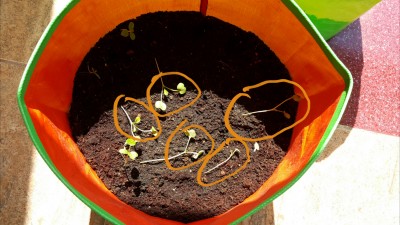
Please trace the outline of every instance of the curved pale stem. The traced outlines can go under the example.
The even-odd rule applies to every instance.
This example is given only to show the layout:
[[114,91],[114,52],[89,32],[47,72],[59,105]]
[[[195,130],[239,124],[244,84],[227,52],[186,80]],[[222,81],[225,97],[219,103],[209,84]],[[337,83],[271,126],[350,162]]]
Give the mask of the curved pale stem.
[[293,97],[288,98],[271,109],[265,110],[263,110],[252,112],[241,114],[244,116],[246,116],[258,113],[262,113],[271,111],[275,111],[283,113],[283,111],[279,110],[277,110],[277,108],[286,102],[292,99],[294,97],[292,96]]
[[230,156],[225,160],[212,168],[205,172],[205,174],[207,174],[211,172],[217,168],[224,164],[231,159],[231,157],[237,152],[241,152],[237,149],[235,149],[235,150],[231,152]]
[[[184,154],[189,154],[196,155],[199,153],[193,152],[187,152],[187,150],[191,137],[189,137],[185,148],[184,151],[174,156],[168,158],[168,160],[170,160],[178,157]],[[158,162],[166,160],[164,158],[162,159],[158,159],[148,160],[140,162],[141,163],[143,163]]]
[[122,108],[130,123],[130,128],[132,136],[136,136],[135,135],[133,131],[133,127],[134,125],[129,115],[126,110],[125,110],[123,106],[120,107]]
[[[158,159],[148,160],[140,162],[141,164],[145,163],[156,162],[164,161],[165,160],[163,157],[162,159]],[[174,156],[167,158],[170,160],[178,157],[186,153],[187,152],[182,152]]]

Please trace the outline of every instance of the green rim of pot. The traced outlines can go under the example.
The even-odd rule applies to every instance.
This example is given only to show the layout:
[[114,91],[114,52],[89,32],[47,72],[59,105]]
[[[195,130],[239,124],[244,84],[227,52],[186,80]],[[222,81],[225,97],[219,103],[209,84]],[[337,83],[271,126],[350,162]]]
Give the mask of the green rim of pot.
[[[47,27],[34,50],[21,79],[17,93],[18,105],[29,134],[37,150],[48,166],[63,184],[76,196],[91,209],[112,223],[117,224],[123,224],[122,222],[83,195],[71,185],[52,162],[43,145],[36,131],[26,105],[24,97],[30,80],[35,67],[52,35],[65,16],[80,0],[72,0],[52,22]],[[349,98],[353,83],[350,73],[336,56],[311,22],[305,14],[293,0],[282,0],[288,9],[294,14],[313,37],[321,48],[330,61],[345,81],[346,87],[341,97],[335,112],[318,146],[304,169],[300,172],[298,176],[278,192],[242,217],[230,224],[237,224],[258,211],[264,207],[286,191],[295,183],[296,183],[317,159],[327,144],[339,122]]]

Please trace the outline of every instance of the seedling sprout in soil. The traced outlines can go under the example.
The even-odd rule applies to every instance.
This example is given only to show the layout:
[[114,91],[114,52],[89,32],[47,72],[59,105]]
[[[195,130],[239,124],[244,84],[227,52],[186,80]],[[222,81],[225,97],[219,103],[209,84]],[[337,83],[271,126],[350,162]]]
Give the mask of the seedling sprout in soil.
[[128,162],[128,156],[131,160],[135,160],[138,156],[138,153],[133,149],[134,147],[137,143],[138,142],[132,139],[128,139],[125,141],[124,148],[120,149],[119,152],[120,153],[122,154],[125,161],[124,164],[125,166]]
[[134,121],[132,121],[129,115],[122,105],[121,107],[128,119],[130,124],[130,128],[132,136],[136,136],[137,131],[139,131],[143,133],[150,133],[154,136],[157,136],[158,133],[155,127],[153,125],[150,130],[145,130],[138,127],[138,125],[141,121],[141,116],[139,113],[136,117]]
[[288,101],[292,99],[297,102],[298,102],[302,99],[301,98],[300,96],[295,94],[295,95],[292,96],[286,99],[274,107],[270,109],[257,111],[241,114],[244,116],[248,116],[254,114],[268,112],[273,112],[271,111],[279,112],[283,114],[285,118],[290,119],[291,117],[292,116],[288,113],[284,111],[277,109],[278,107],[282,105]]
[[239,155],[240,151],[240,150],[236,148],[235,149],[230,151],[230,154],[228,158],[222,162],[218,164],[212,168],[205,172],[205,174],[207,174],[211,172],[217,168],[223,165],[230,160],[235,153],[238,153]]
[[121,29],[121,36],[126,37],[128,37],[129,36],[131,40],[135,40],[135,36],[136,37],[134,33],[134,23],[132,22],[130,22],[128,26],[128,29]]
[[94,74],[98,79],[101,79],[98,73],[97,74],[97,69],[96,71],[93,67],[89,67],[88,65],[87,69],[88,67],[88,71],[90,74]]
[[[267,135],[262,137],[256,138],[243,137],[236,133],[230,125],[229,116],[237,100],[243,96],[250,98],[250,94],[242,93],[237,94],[230,102],[225,112],[224,118],[225,126],[234,138],[228,138],[216,149],[214,149],[214,140],[202,126],[195,124],[190,126],[199,128],[208,135],[212,143],[210,151],[211,155],[206,154],[206,152],[202,150],[198,152],[188,151],[190,140],[196,136],[196,132],[192,129],[187,128],[183,130],[188,139],[185,149],[181,152],[174,156],[168,158],[169,145],[172,139],[187,120],[182,121],[175,131],[169,136],[166,144],[164,158],[147,160],[140,162],[141,164],[165,161],[168,168],[172,170],[181,170],[192,166],[197,163],[193,163],[177,168],[172,166],[169,161],[183,155],[188,154],[197,162],[204,161],[197,173],[197,180],[198,184],[205,187],[214,185],[221,182],[243,170],[250,161],[250,157],[249,150],[245,141],[254,142],[254,152],[260,149],[257,141],[266,140],[273,138],[285,131],[295,126],[307,117],[310,109],[310,101],[305,91],[298,83],[284,79],[278,80],[267,80],[252,86],[243,87],[243,92],[271,83],[289,83],[299,88],[303,93],[304,97],[307,101],[307,109],[304,116],[291,125],[284,128],[272,135]],[[247,160],[238,169],[218,180],[210,183],[204,183],[201,177],[204,169],[209,161],[231,141],[236,141],[241,142],[245,147]],[[149,95],[151,88],[154,84],[155,80],[159,77],[162,84],[161,99],[155,103],[157,109],[166,110],[166,105],[162,100],[164,95],[166,96],[170,93],[167,91],[178,92],[183,95],[186,91],[186,87],[181,83],[178,84],[177,90],[172,89],[165,86],[162,79],[162,75],[169,74],[177,74],[184,77],[192,82],[196,87],[201,94],[201,92],[196,83],[182,73],[176,72],[161,73],[158,66],[157,60],[155,60],[159,74],[153,77],[152,82],[148,87],[146,97],[150,105],[152,105]],[[125,109],[121,106],[130,123],[131,132],[132,136],[137,142],[141,142],[140,136],[136,136],[137,132],[153,134],[156,139],[159,134],[153,126],[150,130],[143,130],[137,126],[142,121],[139,113],[133,122]],[[244,116],[260,113],[276,111],[283,114],[287,120],[291,118],[290,114],[277,108],[292,99],[297,102],[303,98],[296,94],[286,99],[271,109],[251,112],[242,114]],[[231,159],[235,153],[240,153],[239,149],[235,148],[231,153],[227,159],[205,172],[207,174],[220,167]],[[119,99],[125,95],[120,95],[114,102],[114,122],[117,123],[116,114],[115,109]],[[116,126],[118,131],[126,136],[128,135]],[[175,111],[169,113],[171,114],[178,112],[186,107],[183,107]],[[147,109],[154,113],[148,106],[142,105]],[[206,155],[203,159],[197,160],[202,155]],[[123,149],[120,153],[127,154]],[[191,103],[192,105],[199,97],[199,96]],[[145,104],[139,101],[136,103]],[[159,125],[160,133],[162,128]],[[127,99],[136,100],[127,97]],[[159,118],[162,115],[158,114]]]
[[[138,130],[139,131],[143,133],[151,133],[155,137],[158,133],[156,129],[153,125],[150,130],[144,130],[138,127],[138,125],[141,121],[141,116],[142,115],[138,114],[133,122],[128,113],[124,108],[122,105],[121,107],[125,114],[130,124],[130,128],[132,136],[136,138],[140,139],[140,136],[136,134]],[[125,166],[128,162],[128,156],[131,160],[135,160],[138,156],[138,153],[134,150],[131,149],[140,141],[138,141],[128,138],[125,143],[123,148],[119,150],[119,154],[120,153],[124,155],[124,160],[125,160],[124,164]]]
[[[202,155],[206,153],[204,152],[206,151],[202,150],[198,152],[194,152],[188,151],[188,147],[191,139],[195,137],[196,135],[196,134],[195,130],[191,129],[184,132],[184,133],[188,138],[188,140],[185,148],[184,151],[174,156],[168,158],[168,160],[170,160],[186,154],[191,154],[193,159],[196,160]],[[160,162],[165,160],[163,157],[162,159],[158,159],[148,160],[140,162],[141,163],[147,163],[156,162]]]
[[[205,187],[212,186],[225,180],[235,175],[246,167],[250,160],[250,151],[245,141],[255,142],[254,147],[254,151],[260,150],[257,141],[267,140],[275,137],[285,131],[292,128],[302,121],[307,117],[310,110],[310,100],[305,90],[296,82],[284,79],[277,80],[267,80],[251,86],[247,86],[243,88],[243,93],[239,93],[233,97],[226,109],[224,116],[224,120],[225,126],[230,134],[234,138],[228,138],[216,149],[214,149],[214,140],[207,130],[200,125],[196,124],[190,126],[195,127],[206,133],[213,144],[208,154],[202,150],[198,152],[188,151],[190,140],[196,136],[196,132],[192,129],[187,128],[182,130],[188,139],[185,149],[181,152],[174,156],[169,157],[169,145],[172,139],[187,120],[183,120],[179,126],[172,133],[167,140],[164,152],[164,158],[141,161],[140,164],[166,161],[165,162],[168,168],[172,170],[181,170],[203,161],[197,173],[197,180],[198,184]],[[235,104],[240,97],[244,97],[251,98],[249,94],[245,93],[252,89],[271,83],[289,83],[298,88],[303,94],[307,102],[307,109],[305,115],[291,125],[285,127],[274,134],[256,138],[244,137],[236,133],[233,129],[230,123],[230,114]],[[113,115],[117,130],[122,134],[128,138],[134,139],[138,142],[147,142],[136,135],[137,132],[153,134],[154,138],[149,140],[157,139],[162,130],[158,117],[165,117],[178,112],[192,105],[201,96],[201,91],[197,84],[186,75],[179,72],[171,72],[163,73],[160,71],[156,58],[155,61],[159,74],[154,76],[150,84],[146,90],[146,97],[149,105],[153,105],[150,95],[150,90],[159,77],[162,85],[160,100],[155,102],[155,109],[150,107],[144,103],[133,98],[126,97],[126,99],[140,104],[152,113],[156,115],[156,119],[158,124],[159,132],[153,127],[149,130],[143,130],[137,126],[142,121],[139,113],[133,122],[126,110],[121,106],[130,123],[131,136],[124,132],[118,125],[118,121],[116,111],[118,102],[124,95],[118,96],[114,102],[114,110]],[[246,152],[246,161],[236,170],[220,179],[210,183],[204,183],[201,177],[207,163],[231,141],[238,141],[244,145]],[[186,88],[183,83],[179,83],[176,89],[172,89],[164,85],[162,77],[166,75],[176,75],[181,76],[190,81],[195,86],[199,93],[197,97],[189,104],[169,113],[161,115],[156,112],[157,109],[165,112],[167,106],[163,101],[163,97],[169,95],[169,91],[184,94],[186,93]],[[243,116],[247,116],[258,113],[271,112],[275,111],[283,114],[285,118],[290,119],[291,115],[283,110],[277,109],[282,105],[292,99],[298,103],[303,97],[295,94],[270,109],[251,112],[242,114]],[[191,155],[191,158],[197,161],[180,167],[173,167],[169,161],[186,154]],[[206,174],[211,172],[217,168],[222,166],[232,158],[235,153],[240,153],[240,149],[234,148],[227,159],[205,172]],[[123,154],[128,154],[127,151],[119,150]],[[206,155],[202,159],[198,160],[201,155]]]
[[[181,94],[182,95],[186,93],[186,88],[184,84],[182,83],[178,83],[177,88],[178,89],[173,89],[168,87],[165,85],[164,84],[162,77],[160,79],[162,86],[160,97],[160,100],[155,102],[155,108],[160,110],[164,112],[166,111],[167,106],[163,100],[163,96],[168,96],[170,91]],[[159,72],[160,73],[161,73],[156,59],[155,58],[156,65]]]
[[100,80],[101,78],[99,74],[98,74],[96,69],[87,65],[87,72],[81,72],[79,73],[83,73],[87,74],[86,73],[94,75]]

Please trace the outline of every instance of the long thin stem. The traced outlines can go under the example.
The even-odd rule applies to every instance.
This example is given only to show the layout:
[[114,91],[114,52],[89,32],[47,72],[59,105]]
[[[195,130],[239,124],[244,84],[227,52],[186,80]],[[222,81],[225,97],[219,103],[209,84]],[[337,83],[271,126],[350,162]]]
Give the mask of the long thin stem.
[[[188,147],[191,137],[189,137],[185,148],[184,151],[174,156],[167,158],[170,160],[180,156],[184,154],[190,154],[195,155],[199,153],[195,152],[187,152]],[[163,161],[166,159],[162,158],[164,159],[158,159],[148,160],[140,162],[140,163],[144,163],[155,162]]]
[[149,130],[144,130],[139,128],[138,126],[134,125],[136,128],[137,129],[142,132],[146,133],[150,133],[153,131]]
[[224,164],[229,160],[230,160],[233,155],[237,152],[241,152],[237,149],[235,149],[235,150],[231,152],[230,156],[225,160],[212,168],[205,172],[205,174],[211,173],[210,172]]
[[[164,85],[162,84],[163,87],[162,88],[160,95],[160,101],[163,102],[163,95],[164,89],[163,91]],[[162,79],[161,77],[161,81],[162,83]]]
[[[177,90],[170,88],[165,85],[164,84],[162,77],[160,77],[161,82],[162,86],[162,88],[165,88],[169,90],[174,92],[178,92],[180,90]],[[159,68],[159,66],[156,58],[155,57],[155,61],[159,74],[161,73],[161,72]]]
[[242,114],[244,116],[248,116],[254,114],[268,112],[270,111],[274,111],[274,109],[270,109],[268,110],[263,110],[251,112]]
[[122,105],[121,108],[122,108],[130,123],[130,127],[132,136],[136,136],[135,135],[133,131],[133,127],[134,125],[130,117],[127,112],[123,107]]
[[128,119],[131,124],[133,123],[129,115],[126,110],[125,110],[123,106],[120,107],[123,109],[123,110]]
[[179,92],[179,90],[176,90],[168,87],[164,85],[163,84],[163,88],[167,89],[173,92]]
[[134,133],[136,132],[133,132],[133,127],[134,127],[140,131],[146,133],[150,133],[153,131],[149,130],[145,130],[141,129],[133,123],[126,110],[121,106],[131,125],[131,132],[133,136],[135,136]]
[[186,154],[187,150],[191,137],[189,137],[184,151]]
[[160,71],[158,63],[156,57],[155,60],[156,66],[160,75],[161,72],[162,71]]
[[[163,102],[163,90],[165,86],[163,82],[162,77],[160,77],[161,82],[162,86],[162,89],[160,95],[160,101]],[[156,58],[155,57],[155,61],[157,69],[159,73],[160,75],[161,73],[161,72]]]
[[[166,159],[162,158],[164,159],[156,159],[143,161],[139,162],[142,164],[144,163],[157,162],[163,161]],[[187,152],[182,152],[174,156],[167,158],[170,160],[178,157],[186,153]]]
[[94,74],[98,79],[101,79],[97,72],[92,66],[91,70],[88,64],[87,66],[88,71],[90,74]]
[[256,111],[242,114],[244,116],[246,116],[258,113],[262,113],[272,111],[282,112],[283,114],[283,111],[279,110],[277,110],[277,108],[286,102],[292,99],[294,97],[292,96],[288,98],[271,109],[265,110]]
[[246,116],[258,113],[262,113],[272,111],[284,113],[284,111],[275,109],[274,107],[273,109],[265,110],[256,111],[248,113],[243,114],[241,115]]

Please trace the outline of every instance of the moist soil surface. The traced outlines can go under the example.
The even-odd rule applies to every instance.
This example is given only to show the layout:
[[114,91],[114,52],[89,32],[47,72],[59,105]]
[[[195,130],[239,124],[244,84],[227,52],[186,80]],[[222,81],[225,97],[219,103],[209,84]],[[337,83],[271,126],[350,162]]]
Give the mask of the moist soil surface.
[[[169,136],[183,120],[187,120],[186,126],[196,124],[203,126],[215,141],[215,148],[232,136],[225,127],[223,118],[228,105],[235,95],[242,92],[243,87],[256,84],[265,80],[290,79],[288,71],[271,50],[256,36],[215,18],[202,15],[196,12],[158,12],[143,15],[135,19],[122,23],[99,40],[86,56],[77,72],[74,83],[73,98],[69,116],[73,136],[87,161],[110,191],[127,204],[148,214],[155,216],[183,222],[190,222],[219,215],[240,203],[253,193],[268,179],[285,155],[291,138],[291,131],[287,131],[273,139],[259,142],[260,149],[254,152],[254,143],[246,142],[250,150],[250,161],[246,168],[233,177],[211,187],[203,187],[196,183],[196,174],[201,164],[179,171],[170,171],[164,161],[145,163],[139,163],[146,160],[163,158],[165,145]],[[169,117],[160,117],[162,132],[158,139],[144,143],[138,143],[134,148],[139,155],[136,160],[125,163],[124,156],[117,151],[124,147],[126,138],[116,130],[113,119],[113,104],[116,97],[122,94],[146,102],[146,89],[149,85],[153,76],[159,74],[155,60],[162,72],[178,71],[187,75],[196,82],[202,91],[201,96],[193,105]],[[297,106],[296,101],[290,100],[278,108],[291,116],[288,120],[281,112],[269,112],[243,116],[243,113],[272,108],[293,95],[293,86],[272,83],[248,92],[252,99],[244,98],[239,99],[231,113],[230,122],[234,130],[242,136],[255,138],[274,133],[294,122]],[[201,175],[203,182],[208,183],[218,180],[239,168],[246,160],[245,147],[239,142],[232,142],[210,160],[204,171],[207,171],[228,158],[231,150],[238,149],[240,153],[235,153],[226,163],[206,174]],[[179,82],[185,83],[187,91],[184,95],[171,91],[163,99],[167,106],[166,113],[192,102],[198,93],[193,84],[179,76],[163,77],[164,85],[174,90]],[[194,129],[197,135],[188,142],[188,137],[180,130],[171,141],[169,156],[173,156],[183,152],[187,143],[189,152],[210,151],[211,141],[200,129]],[[123,106],[133,121],[139,113],[142,119],[137,127],[146,131],[157,124],[154,115],[138,104],[121,100],[119,106]],[[175,168],[196,161],[191,154],[185,154],[170,161]],[[129,121],[122,108],[118,107],[118,119],[121,129],[130,134]],[[153,102],[160,100],[162,87],[159,79],[151,89],[151,98]],[[128,29],[130,21],[134,23],[135,40],[121,36],[121,29]],[[150,133],[136,131],[142,138],[151,137]]]

